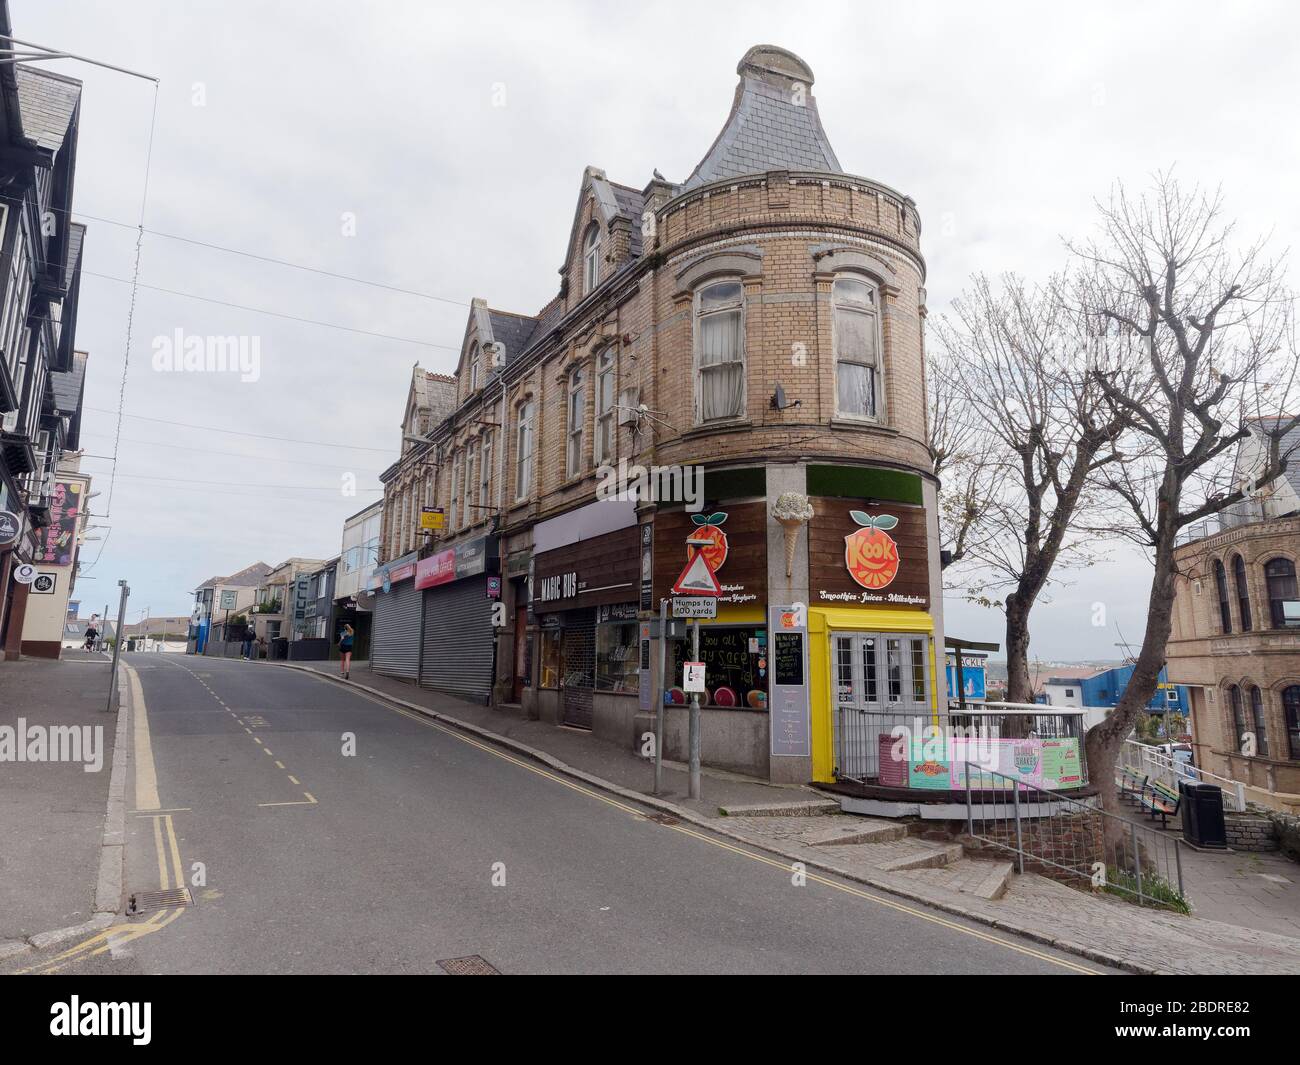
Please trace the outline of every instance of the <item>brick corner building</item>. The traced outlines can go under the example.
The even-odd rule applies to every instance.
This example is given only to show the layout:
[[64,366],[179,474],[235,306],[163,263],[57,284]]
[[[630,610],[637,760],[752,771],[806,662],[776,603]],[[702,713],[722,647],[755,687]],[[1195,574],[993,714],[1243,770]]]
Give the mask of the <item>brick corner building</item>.
[[[730,113],[712,146],[685,180],[619,184],[595,166],[582,171],[556,297],[534,315],[510,313],[473,300],[455,374],[446,380],[417,369],[403,424],[403,456],[385,475],[383,554],[376,577],[374,669],[636,746],[665,699],[667,757],[684,757],[683,641],[670,639],[662,684],[653,618],[695,550],[705,556],[722,590],[716,619],[705,624],[704,762],[782,781],[835,780],[846,762],[864,758],[837,723],[846,711],[906,719],[938,708],[941,682],[934,649],[943,645],[935,480],[927,446],[924,343],[925,271],[916,204],[888,185],[844,171],[821,124],[808,65],[784,49],[759,45],[743,55]],[[418,524],[423,506],[442,510],[427,533]]]

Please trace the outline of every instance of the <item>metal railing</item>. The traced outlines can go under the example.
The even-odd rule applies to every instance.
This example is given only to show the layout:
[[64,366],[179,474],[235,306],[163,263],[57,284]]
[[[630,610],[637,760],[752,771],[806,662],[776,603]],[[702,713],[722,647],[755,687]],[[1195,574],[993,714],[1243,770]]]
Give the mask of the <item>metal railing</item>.
[[1177,760],[1152,747],[1133,740],[1126,740],[1116,764],[1116,786],[1122,783],[1120,775],[1123,769],[1129,769],[1177,793],[1180,780],[1188,780],[1216,784],[1223,790],[1224,808],[1237,812],[1246,812],[1246,788],[1242,782],[1231,779]]
[[[954,704],[943,710],[933,711],[924,709],[870,710],[840,705],[833,716],[834,730],[835,772],[837,779],[863,782],[880,778],[880,737],[886,736],[892,745],[895,727],[907,729],[907,735],[918,739],[933,735],[936,728],[941,736],[991,740],[1032,737],[1043,739],[1079,738],[1082,761],[1082,718],[1080,714],[1049,709],[1039,704],[970,704],[960,713]],[[1007,719],[1014,719],[1009,729]]]
[[1056,879],[1086,883],[1096,889],[1117,893],[1141,904],[1186,910],[1183,874],[1178,838],[1152,826],[1104,812],[1094,801],[1080,800],[1030,785],[970,762],[965,763],[965,794],[968,834],[975,840],[1014,855],[1019,872],[1035,871]]

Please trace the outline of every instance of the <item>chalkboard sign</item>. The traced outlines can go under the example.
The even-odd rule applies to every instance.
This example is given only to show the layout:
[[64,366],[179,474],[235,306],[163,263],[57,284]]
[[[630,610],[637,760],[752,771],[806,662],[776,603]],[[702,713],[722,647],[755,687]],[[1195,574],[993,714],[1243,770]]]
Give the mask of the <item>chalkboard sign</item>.
[[802,686],[804,682],[803,634],[797,633],[775,632],[774,637],[774,681],[777,686]]

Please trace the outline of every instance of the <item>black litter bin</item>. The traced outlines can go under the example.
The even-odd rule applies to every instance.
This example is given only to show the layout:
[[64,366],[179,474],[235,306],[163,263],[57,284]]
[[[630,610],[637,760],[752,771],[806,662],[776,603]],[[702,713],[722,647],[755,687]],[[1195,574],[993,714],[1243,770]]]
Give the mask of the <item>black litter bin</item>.
[[1226,832],[1224,818],[1222,790],[1216,785],[1192,781],[1181,781],[1180,786],[1182,797],[1182,811],[1183,837],[1189,843],[1197,847],[1214,848],[1226,848]]

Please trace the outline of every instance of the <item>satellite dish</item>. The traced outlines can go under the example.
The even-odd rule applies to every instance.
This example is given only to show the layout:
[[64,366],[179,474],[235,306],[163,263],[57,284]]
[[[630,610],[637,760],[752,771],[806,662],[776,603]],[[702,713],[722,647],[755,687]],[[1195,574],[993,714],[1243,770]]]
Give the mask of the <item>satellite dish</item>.
[[779,411],[794,407],[801,406],[801,400],[788,401],[783,387],[779,382],[775,384],[775,390],[770,402],[771,408]]

